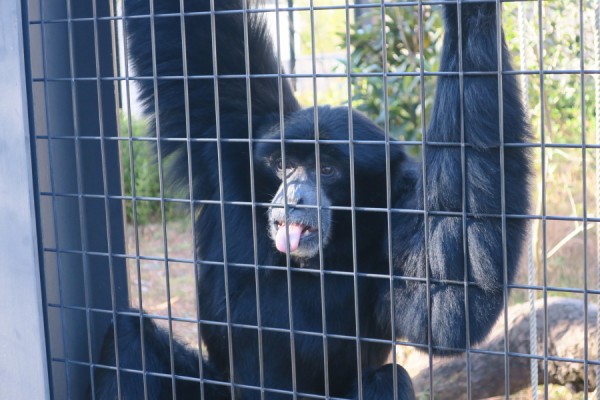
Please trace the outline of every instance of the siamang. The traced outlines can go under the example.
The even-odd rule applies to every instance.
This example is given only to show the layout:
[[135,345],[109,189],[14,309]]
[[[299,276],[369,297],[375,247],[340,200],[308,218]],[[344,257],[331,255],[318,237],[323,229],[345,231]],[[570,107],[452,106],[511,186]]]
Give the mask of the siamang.
[[125,0],[128,55],[134,68],[146,114],[152,117],[159,153],[168,173],[167,178],[188,188],[197,211],[195,224],[198,277],[197,285],[201,336],[205,349],[202,356],[173,340],[149,319],[125,313],[115,321],[117,336],[107,335],[101,363],[119,368],[96,368],[96,399],[121,398],[176,399],[289,399],[296,396],[377,399],[414,398],[411,381],[403,367],[387,363],[396,337],[435,354],[453,354],[484,339],[503,308],[507,284],[513,281],[527,228],[522,215],[528,213],[530,162],[526,143],[530,134],[516,75],[502,73],[511,70],[510,56],[498,27],[497,2],[461,2],[443,5],[445,35],[432,115],[424,139],[422,163],[409,156],[401,143],[387,137],[382,129],[363,115],[346,107],[301,108],[284,76],[264,19],[256,12],[245,12],[245,0]]

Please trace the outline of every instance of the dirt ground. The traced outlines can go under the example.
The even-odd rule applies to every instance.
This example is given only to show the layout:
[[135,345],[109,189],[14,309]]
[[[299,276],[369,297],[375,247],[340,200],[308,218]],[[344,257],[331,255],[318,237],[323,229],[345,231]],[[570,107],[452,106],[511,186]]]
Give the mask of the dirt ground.
[[[169,316],[169,303],[170,305],[170,317],[197,320],[196,290],[191,228],[189,221],[178,221],[167,225],[165,236],[161,224],[150,224],[138,227],[138,234],[139,256],[153,258],[140,261],[139,267],[135,260],[128,260],[128,268],[130,287],[130,300],[133,307],[141,307],[148,313],[163,316]],[[172,325],[175,336],[193,347],[198,347],[198,339],[197,324],[192,321],[173,321]],[[128,226],[127,233],[128,254],[136,254],[136,239],[134,230],[132,226]],[[169,261],[165,262],[165,249]],[[162,323],[165,328],[169,325]]]

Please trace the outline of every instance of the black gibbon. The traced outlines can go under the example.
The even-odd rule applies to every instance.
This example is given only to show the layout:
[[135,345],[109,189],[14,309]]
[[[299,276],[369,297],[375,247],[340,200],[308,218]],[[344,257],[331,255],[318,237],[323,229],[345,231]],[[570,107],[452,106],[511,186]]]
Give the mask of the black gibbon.
[[[170,347],[169,336],[150,320],[123,316],[117,319],[120,394],[125,399],[171,399],[175,390],[177,399],[292,399],[292,395],[353,398],[393,399],[395,386],[400,399],[415,398],[409,376],[401,366],[386,364],[395,337],[426,345],[437,354],[453,353],[484,338],[502,310],[504,285],[513,281],[526,232],[526,220],[500,216],[528,213],[530,164],[525,146],[502,147],[503,143],[525,143],[530,136],[516,75],[498,73],[512,68],[504,39],[499,63],[496,2],[444,4],[445,37],[433,110],[425,136],[424,165],[408,156],[400,143],[385,140],[384,131],[363,115],[343,107],[301,108],[288,81],[282,77],[266,25],[259,13],[244,13],[244,0],[214,0],[214,14],[209,0],[153,0],[125,0],[128,55],[134,66],[146,114],[153,117],[159,150],[169,166],[170,180],[187,182],[197,203],[196,240],[199,274],[198,291],[204,358],[175,341]],[[96,399],[116,398],[117,384],[115,370],[98,368],[95,381]],[[101,363],[115,366],[114,338],[110,329]],[[462,41],[462,83],[459,74],[459,37]],[[126,369],[150,372],[144,375]]]

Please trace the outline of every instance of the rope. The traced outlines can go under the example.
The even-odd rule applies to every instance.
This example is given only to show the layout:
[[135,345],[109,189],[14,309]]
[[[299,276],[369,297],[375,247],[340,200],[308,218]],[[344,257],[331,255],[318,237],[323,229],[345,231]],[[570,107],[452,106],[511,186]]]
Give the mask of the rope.
[[[595,41],[594,52],[596,66],[600,66],[600,2],[597,1],[595,11],[594,37]],[[596,143],[600,143],[600,79],[598,75],[594,75],[595,87],[595,110],[596,126],[595,135]],[[595,162],[596,172],[595,176],[596,188],[596,215],[600,215],[600,149],[595,149]],[[596,366],[595,370],[596,374],[596,398],[600,400],[600,366]],[[597,346],[597,358],[600,359],[600,318],[596,317],[596,334],[598,335]],[[600,257],[600,226],[596,225],[597,259]],[[597,286],[600,287],[600,264],[597,260]],[[600,309],[600,298],[597,298],[598,305]]]
[[[520,2],[518,6],[518,27],[520,43],[519,42],[520,62],[520,69],[523,71],[527,69],[526,54],[527,56],[526,41],[526,11],[524,2]],[[532,288],[528,290],[530,307],[529,324],[530,354],[534,355],[537,354],[537,320],[535,302],[535,292]],[[530,235],[528,250],[528,284],[533,287],[536,282],[536,275],[534,259],[534,243]],[[533,400],[537,400],[538,396],[538,361],[532,358],[530,361],[530,370],[532,397]],[[525,105],[529,105],[529,82],[528,75],[523,75],[523,96]]]

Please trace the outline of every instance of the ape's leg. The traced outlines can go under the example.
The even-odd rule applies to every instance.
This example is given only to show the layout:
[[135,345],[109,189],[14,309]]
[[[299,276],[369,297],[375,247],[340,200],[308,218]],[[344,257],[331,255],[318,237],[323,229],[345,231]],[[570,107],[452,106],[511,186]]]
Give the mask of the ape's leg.
[[[117,399],[117,386],[120,386],[121,399],[133,399],[164,400],[173,398],[172,372],[179,377],[175,381],[178,399],[229,399],[228,387],[204,383],[203,388],[204,397],[201,397],[201,386],[199,382],[199,360],[196,352],[175,341],[173,343],[174,371],[171,371],[170,342],[168,333],[154,324],[150,319],[144,318],[143,333],[141,329],[139,317],[119,315],[116,322],[119,353],[119,383],[115,369],[96,367],[94,381],[95,398],[100,400]],[[112,325],[104,342],[100,363],[102,365],[116,367],[114,331]],[[203,378],[217,380],[216,372],[209,363],[203,360]],[[142,353],[142,332],[144,347]],[[144,374],[147,378],[144,386]],[[144,355],[144,363],[141,362]]]
[[[393,364],[387,364],[375,370],[368,371],[363,374],[362,387],[363,398],[371,400],[394,400],[394,394],[393,369]],[[397,387],[397,400],[415,400],[415,396],[411,380],[405,369],[399,365],[396,365]],[[355,389],[351,399],[358,399],[358,389]]]

